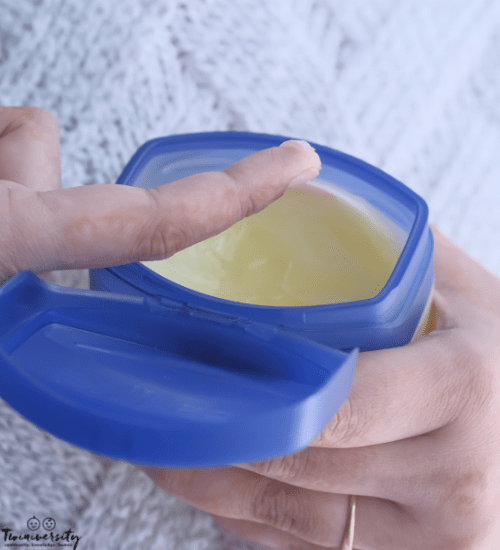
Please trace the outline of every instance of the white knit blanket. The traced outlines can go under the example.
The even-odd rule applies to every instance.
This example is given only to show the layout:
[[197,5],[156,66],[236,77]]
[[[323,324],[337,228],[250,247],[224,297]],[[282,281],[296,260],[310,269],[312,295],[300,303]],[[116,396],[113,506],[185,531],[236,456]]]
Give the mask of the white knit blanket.
[[[60,124],[63,186],[114,182],[129,158],[144,141],[160,136],[190,132],[237,130],[278,134],[309,140],[355,155],[385,170],[421,194],[429,204],[431,221],[492,271],[500,276],[500,255],[497,240],[500,231],[500,3],[496,0],[193,0],[189,2],[157,0],[1,0],[0,5],[0,105],[37,105],[52,112]],[[132,465],[100,459],[40,431],[0,401],[0,528],[26,531],[27,518],[54,517],[59,532],[70,529],[80,537],[79,550],[237,550],[262,548],[216,530],[208,515],[163,492]],[[70,286],[86,287],[86,271],[57,272],[53,281]],[[0,550],[5,545],[0,531]]]

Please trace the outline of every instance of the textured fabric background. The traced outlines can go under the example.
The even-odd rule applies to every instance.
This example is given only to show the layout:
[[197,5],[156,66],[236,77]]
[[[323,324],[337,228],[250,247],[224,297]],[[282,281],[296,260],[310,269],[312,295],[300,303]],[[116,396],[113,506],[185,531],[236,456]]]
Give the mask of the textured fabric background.
[[[423,196],[429,204],[431,221],[485,266],[500,277],[499,235],[500,231],[500,3],[492,0],[193,0],[189,2],[149,0],[0,0],[0,105],[37,105],[52,112],[60,124],[63,187],[114,182],[131,155],[146,141],[159,136],[201,131],[232,130],[272,133],[310,140],[355,155],[387,171]],[[28,517],[54,517],[60,530],[70,528],[82,537],[78,548],[85,550],[173,549],[180,550],[239,550],[260,548],[215,529],[208,515],[157,489],[147,477],[128,464],[100,459],[58,440],[37,429],[0,401],[0,528],[24,529]],[[89,284],[86,271],[56,272],[55,283],[82,288]]]

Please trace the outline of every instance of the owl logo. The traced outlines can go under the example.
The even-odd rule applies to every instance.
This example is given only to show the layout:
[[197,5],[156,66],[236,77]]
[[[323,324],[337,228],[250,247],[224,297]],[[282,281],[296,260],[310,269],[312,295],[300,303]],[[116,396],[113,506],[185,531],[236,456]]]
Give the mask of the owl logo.
[[28,519],[27,524],[28,528],[32,531],[39,529],[40,525],[40,523],[39,519],[34,516],[32,518]]

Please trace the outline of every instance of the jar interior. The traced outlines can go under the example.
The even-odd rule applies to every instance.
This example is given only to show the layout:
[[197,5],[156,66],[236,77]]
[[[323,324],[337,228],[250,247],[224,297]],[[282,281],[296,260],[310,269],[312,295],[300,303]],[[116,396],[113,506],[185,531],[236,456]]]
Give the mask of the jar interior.
[[[231,301],[257,305],[287,307],[306,306],[348,302],[373,298],[382,290],[390,276],[404,247],[412,225],[410,212],[402,212],[403,206],[362,180],[323,163],[321,177],[298,189],[291,189],[259,213],[241,220],[225,231],[177,253],[168,259],[141,263],[172,282],[201,293]],[[221,170],[256,151],[241,149],[173,152],[154,156],[131,182],[135,187],[152,188],[200,172]]]

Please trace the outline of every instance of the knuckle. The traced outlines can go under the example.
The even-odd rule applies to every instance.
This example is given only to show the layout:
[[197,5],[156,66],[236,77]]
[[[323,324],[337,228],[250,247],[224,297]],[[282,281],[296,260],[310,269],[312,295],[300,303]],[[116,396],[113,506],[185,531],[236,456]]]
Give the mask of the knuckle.
[[40,127],[46,129],[53,131],[54,129],[58,129],[58,125],[57,121],[53,115],[48,111],[42,108],[30,106],[31,107],[22,107],[23,111],[21,113],[22,118],[26,121],[35,124]]
[[148,190],[147,194],[149,203],[147,206],[147,215],[143,217],[144,223],[137,235],[137,242],[136,247],[139,259],[154,258],[159,258],[176,253],[190,245],[192,240],[192,236],[188,227],[184,229],[175,225],[169,220],[163,220],[161,202],[157,189],[153,188]]
[[248,193],[244,196],[239,197],[239,206],[240,220],[253,214],[257,213],[258,204],[255,195],[255,191]]
[[455,390],[457,411],[456,416],[466,411],[470,414],[482,408],[489,400],[495,387],[494,374],[497,368],[491,369],[496,360],[489,356],[487,350],[492,348],[484,346],[466,335],[461,330],[449,335],[449,347],[453,367],[456,373],[456,385]]
[[258,469],[260,474],[293,483],[302,477],[308,466],[309,449],[307,448],[299,452],[270,460],[263,463]]
[[228,196],[228,200],[236,205],[238,210],[237,215],[237,219],[242,219],[253,213],[252,193],[243,193],[237,179],[237,175],[233,172],[232,165],[220,173],[226,176],[229,185],[228,188],[229,195]]
[[258,483],[256,494],[252,500],[251,513],[252,518],[278,529],[287,532],[303,534],[307,530],[310,523],[308,508],[300,497],[301,493],[296,487],[292,488],[281,482],[267,479],[264,479]]
[[356,401],[353,390],[331,421],[316,440],[317,444],[321,446],[331,446],[348,447],[367,434],[364,433],[364,427],[366,423],[364,408],[356,405]]
[[282,476],[293,483],[302,479],[305,473],[311,470],[310,465],[310,456],[311,451],[309,447],[299,452],[282,458]]
[[261,155],[260,166],[264,166],[275,167],[274,172],[270,172],[268,176],[261,174],[257,176],[257,180],[266,176],[266,180],[263,185],[255,185],[252,180],[256,177],[253,171],[249,175],[248,164],[244,169],[237,163],[222,171],[231,181],[231,187],[234,192],[234,202],[239,209],[239,219],[258,213],[269,204],[270,200],[278,198],[276,191],[275,185],[271,183],[282,170],[283,160],[282,155],[277,153],[277,147],[273,147],[260,152]]
[[149,230],[145,237],[140,240],[140,257],[149,258],[156,258],[168,255],[167,249],[168,243],[164,234],[157,226],[150,231]]
[[59,126],[57,121],[51,113],[40,107],[28,106],[13,107],[12,117],[4,132],[4,133],[16,130],[20,128],[24,128],[32,138],[40,140],[53,140],[55,135],[58,140],[59,134]]
[[185,227],[169,224],[166,231],[161,227],[157,230],[160,232],[163,243],[163,250],[162,254],[174,254],[183,250],[194,244],[194,237],[189,227]]

